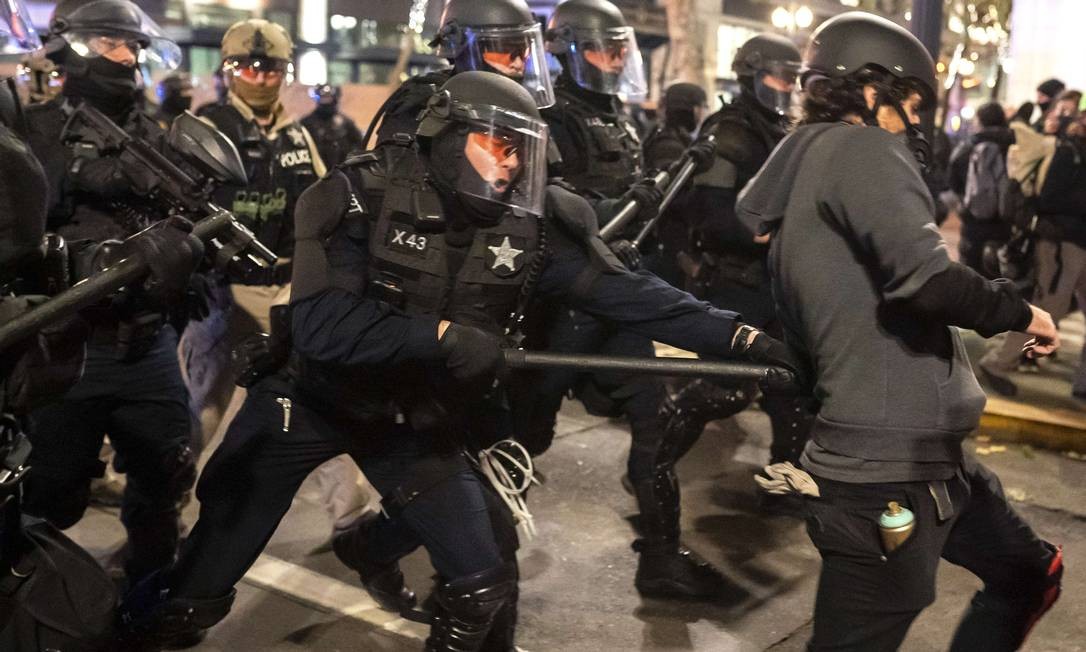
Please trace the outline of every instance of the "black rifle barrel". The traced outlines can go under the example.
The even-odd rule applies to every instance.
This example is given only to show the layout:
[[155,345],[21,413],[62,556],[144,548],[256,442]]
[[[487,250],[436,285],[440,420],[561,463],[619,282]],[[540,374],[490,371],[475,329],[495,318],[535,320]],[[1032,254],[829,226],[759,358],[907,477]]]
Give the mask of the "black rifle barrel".
[[629,372],[673,376],[707,376],[737,380],[759,380],[765,378],[771,369],[776,369],[782,381],[790,373],[786,369],[739,362],[725,362],[678,358],[646,358],[540,352],[506,348],[503,352],[506,365],[513,369],[537,370],[558,368],[573,369],[584,372],[604,372],[608,371]]
[[[600,229],[599,235],[606,242],[619,234],[636,216],[639,212],[641,207],[637,200],[630,200],[621,208],[609,222]],[[671,175],[666,171],[661,171],[653,177],[654,184],[658,187],[666,185]]]

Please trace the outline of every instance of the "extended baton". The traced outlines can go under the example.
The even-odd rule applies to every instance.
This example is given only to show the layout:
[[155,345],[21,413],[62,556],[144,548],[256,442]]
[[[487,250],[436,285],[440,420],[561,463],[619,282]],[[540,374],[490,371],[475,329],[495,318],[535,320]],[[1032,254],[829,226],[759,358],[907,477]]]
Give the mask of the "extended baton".
[[[609,222],[600,229],[599,235],[606,242],[618,234],[636,217],[640,210],[641,206],[639,200],[631,199],[621,208]],[[653,184],[658,187],[666,185],[671,175],[666,171],[661,171],[653,177]]]
[[[129,256],[75,284],[70,288],[51,297],[41,304],[0,326],[0,352],[49,326],[75,314],[81,310],[105,299],[123,287],[140,281],[149,271],[149,264],[138,256]],[[239,230],[250,238],[253,234],[236,222],[232,214],[227,211],[221,211],[194,223],[193,234],[207,245],[218,238],[237,237]],[[244,253],[235,254],[259,258],[269,255],[273,261],[276,257],[254,239],[258,247],[246,249]],[[137,233],[133,238],[141,236]]]
[[[684,156],[685,161],[664,195],[657,213],[640,231],[632,243],[635,247],[639,247],[661,218],[664,212],[687,183],[697,166],[697,161],[688,152]],[[702,140],[711,144],[715,144],[715,135],[710,135]]]
[[698,359],[586,355],[531,351],[516,349],[503,349],[505,365],[513,369],[540,370],[560,368],[586,372],[629,372],[673,376],[705,376],[733,380],[765,380],[773,370],[777,381],[781,383],[794,382],[794,375],[784,368],[740,362],[709,361]]

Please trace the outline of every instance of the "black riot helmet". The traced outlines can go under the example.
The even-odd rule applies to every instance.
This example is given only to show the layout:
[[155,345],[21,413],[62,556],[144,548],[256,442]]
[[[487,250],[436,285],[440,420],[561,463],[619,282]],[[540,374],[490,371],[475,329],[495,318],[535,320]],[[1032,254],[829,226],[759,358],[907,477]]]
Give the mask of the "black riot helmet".
[[865,123],[877,126],[876,114],[880,106],[887,105],[894,109],[904,122],[909,146],[923,168],[930,159],[930,147],[917,126],[911,123],[901,104],[911,92],[919,93],[921,99],[920,110],[929,109],[935,105],[937,84],[933,59],[921,42],[904,28],[884,18],[865,12],[855,11],[841,14],[826,21],[812,35],[804,54],[800,80],[805,89],[824,79],[856,79],[877,88],[875,106],[863,116]]
[[64,0],[57,5],[51,18],[46,46],[48,52],[55,53],[67,48],[84,59],[91,59],[105,56],[113,49],[127,46],[144,61],[166,69],[174,69],[181,63],[181,51],[177,44],[165,36],[163,31],[136,3],[126,0]]
[[766,109],[782,116],[787,114],[792,105],[793,92],[801,65],[801,55],[798,49],[788,37],[770,33],[761,33],[747,40],[738,50],[733,61],[733,69],[736,73],[744,90],[750,93]]
[[613,95],[623,95],[627,100],[642,98],[647,90],[641,54],[633,30],[617,6],[607,0],[565,0],[556,6],[548,21],[545,37],[548,51],[558,57],[562,64],[564,72],[570,76],[578,86],[594,92]]
[[477,215],[492,220],[508,209],[541,216],[546,182],[546,158],[548,131],[531,94],[519,84],[505,76],[481,71],[470,71],[452,76],[429,101],[421,116],[416,133],[422,143],[430,148],[434,184],[443,192],[457,196]]
[[338,107],[341,97],[341,90],[339,86],[327,84],[323,84],[312,87],[309,91],[310,96],[318,105],[327,106]]
[[524,0],[447,0],[440,21],[441,27],[430,44],[439,56],[446,57],[452,62],[457,73],[472,70],[486,71],[501,74],[521,83],[536,99],[537,106],[546,107],[554,104],[554,94],[546,62],[541,28]]

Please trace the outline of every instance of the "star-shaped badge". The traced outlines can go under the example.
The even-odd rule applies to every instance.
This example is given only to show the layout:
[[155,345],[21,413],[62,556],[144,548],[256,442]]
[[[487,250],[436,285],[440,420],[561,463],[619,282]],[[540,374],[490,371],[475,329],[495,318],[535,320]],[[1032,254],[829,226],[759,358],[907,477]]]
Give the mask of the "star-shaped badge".
[[507,267],[510,272],[517,272],[516,257],[525,252],[512,246],[509,237],[505,236],[500,246],[487,246],[494,256],[494,261],[490,270],[497,272],[499,267]]

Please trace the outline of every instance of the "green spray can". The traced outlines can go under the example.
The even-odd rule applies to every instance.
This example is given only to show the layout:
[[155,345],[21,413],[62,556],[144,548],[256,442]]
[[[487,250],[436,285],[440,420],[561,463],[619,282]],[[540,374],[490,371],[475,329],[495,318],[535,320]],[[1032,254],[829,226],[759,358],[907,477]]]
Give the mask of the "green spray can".
[[915,519],[912,512],[895,501],[889,501],[887,510],[882,513],[879,519],[879,530],[884,552],[888,554],[904,543],[910,536],[915,526]]

